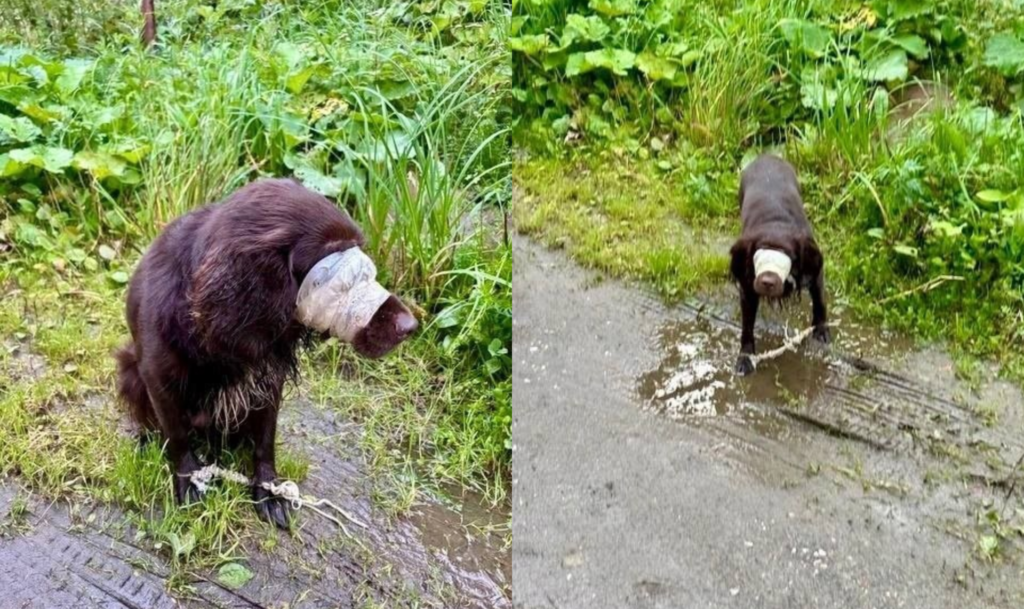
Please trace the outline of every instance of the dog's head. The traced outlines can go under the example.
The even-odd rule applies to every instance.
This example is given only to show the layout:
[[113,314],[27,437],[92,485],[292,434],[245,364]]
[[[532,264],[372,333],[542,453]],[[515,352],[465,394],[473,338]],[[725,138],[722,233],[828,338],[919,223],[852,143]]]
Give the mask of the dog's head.
[[361,355],[372,358],[382,357],[414,333],[418,326],[416,318],[401,300],[378,283],[376,265],[356,245],[340,251],[335,251],[316,262],[302,280],[296,298],[296,318],[305,326],[336,337],[351,344]]
[[805,275],[815,274],[821,265],[821,254],[812,238],[803,236],[746,237],[740,238],[731,249],[731,272],[735,280],[743,286],[750,288],[761,297],[776,300],[787,298],[800,289]]
[[[376,282],[376,267],[361,250],[365,240],[358,226],[346,212],[322,196],[291,180],[259,180],[239,190],[211,213],[212,219],[206,231],[208,244],[197,261],[189,296],[194,321],[209,353],[256,362],[275,350],[281,341],[290,342],[301,336],[296,320],[306,327],[351,343],[359,354],[373,358],[384,356],[413,334],[419,325],[415,317],[399,299]],[[308,300],[311,291],[317,296],[313,307]]]

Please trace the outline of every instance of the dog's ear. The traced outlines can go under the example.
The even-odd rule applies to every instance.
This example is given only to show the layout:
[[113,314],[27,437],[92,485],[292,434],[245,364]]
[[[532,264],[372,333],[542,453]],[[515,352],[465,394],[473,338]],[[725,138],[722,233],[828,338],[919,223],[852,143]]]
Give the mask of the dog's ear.
[[189,294],[190,311],[203,344],[209,352],[230,361],[258,362],[268,355],[273,343],[285,332],[294,319],[298,286],[291,270],[292,256],[289,250],[272,246],[274,239],[269,236],[256,242],[223,241],[213,246],[206,252],[193,276]]
[[822,254],[814,239],[810,237],[800,240],[798,251],[800,256],[800,276],[815,277],[822,271],[824,261]]
[[731,274],[736,281],[742,284],[749,282],[753,283],[753,243],[749,239],[741,238],[730,248],[730,255],[731,261],[730,266]]

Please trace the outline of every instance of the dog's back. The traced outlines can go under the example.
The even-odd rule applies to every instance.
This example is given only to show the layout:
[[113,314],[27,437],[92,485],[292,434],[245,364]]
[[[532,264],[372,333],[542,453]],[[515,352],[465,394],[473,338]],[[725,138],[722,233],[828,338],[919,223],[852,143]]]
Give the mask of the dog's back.
[[739,196],[741,209],[741,218],[744,232],[774,224],[794,225],[809,232],[809,225],[804,210],[796,172],[788,162],[774,155],[764,154],[753,161],[742,173]]

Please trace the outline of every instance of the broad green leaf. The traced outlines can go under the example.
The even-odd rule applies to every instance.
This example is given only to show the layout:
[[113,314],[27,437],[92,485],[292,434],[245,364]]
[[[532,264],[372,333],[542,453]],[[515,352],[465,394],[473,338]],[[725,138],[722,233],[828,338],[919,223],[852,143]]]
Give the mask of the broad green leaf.
[[121,104],[109,106],[104,106],[89,116],[89,121],[95,129],[114,122],[123,116],[126,107]]
[[811,108],[817,110],[830,110],[835,107],[839,99],[839,94],[833,87],[827,87],[819,81],[810,81],[801,85],[801,102],[804,107]]
[[1024,42],[1010,34],[1005,33],[994,36],[988,43],[983,58],[984,65],[997,69],[1006,76],[1013,76],[1024,71]]
[[684,53],[680,58],[679,62],[681,67],[686,68],[690,66],[696,62],[702,55],[701,51],[696,50],[692,50]]
[[87,257],[87,253],[80,248],[70,248],[66,253],[67,258],[72,262],[76,264],[80,264],[84,262]]
[[629,14],[635,11],[636,5],[634,0],[590,0],[589,5],[593,10],[608,17],[616,17]]
[[918,249],[914,247],[903,245],[897,245],[893,247],[893,250],[902,255],[914,258],[918,257]]
[[626,75],[628,70],[634,66],[636,58],[635,54],[629,51],[621,49],[602,49],[583,53],[577,53],[570,55],[566,68],[566,76],[573,76],[586,73],[599,68],[607,69],[618,75]]
[[24,95],[29,93],[33,90],[22,84],[31,81],[31,76],[12,66],[0,65],[0,90],[17,87],[19,90],[19,95]]
[[0,156],[0,178],[5,177],[12,177],[22,172],[26,168],[25,164],[12,159],[8,153],[2,153]]
[[908,53],[918,59],[924,59],[928,57],[929,53],[927,41],[921,37],[913,34],[905,34],[896,36],[889,39],[895,44],[903,49]]
[[0,64],[0,100],[14,106],[19,106],[38,96],[34,90],[24,85],[12,84],[5,84],[4,72],[5,67]]
[[90,71],[94,64],[93,60],[75,59],[69,59],[64,62],[63,71],[57,79],[55,84],[57,88],[62,94],[66,95],[71,93],[78,89],[86,74]]
[[303,165],[295,169],[295,176],[301,180],[304,185],[317,192],[327,197],[336,197],[342,192],[343,186],[342,181],[338,178],[326,175],[314,168],[307,165]]
[[126,139],[119,142],[114,146],[108,149],[110,153],[115,154],[120,157],[131,163],[139,163],[151,149],[150,145],[130,139]]
[[[112,281],[118,284],[123,285],[128,283],[129,279],[127,272],[123,271],[114,271],[108,274],[108,276]],[[176,556],[180,553],[175,549],[175,554]],[[175,544],[173,539],[171,542],[173,547]]]
[[43,231],[33,224],[29,222],[18,222],[14,236],[17,241],[35,248],[39,248],[51,251],[54,247],[52,242],[49,238]]
[[22,103],[17,106],[21,112],[37,121],[45,122],[49,123],[66,117],[69,113],[68,109],[64,106],[49,104],[43,107],[35,103]]
[[355,197],[357,201],[363,201],[366,195],[365,188],[366,177],[364,171],[353,164],[349,159],[345,159],[334,166],[333,171],[334,176],[340,180],[342,192],[347,193]]
[[959,115],[960,122],[966,130],[976,134],[981,134],[992,128],[1000,120],[997,112],[991,108],[982,106],[973,108],[966,113]]
[[863,70],[863,75],[867,80],[876,81],[884,81],[905,80],[908,74],[908,60],[906,51],[898,49],[874,58],[867,63]]
[[217,578],[220,583],[230,588],[235,589],[240,588],[253,578],[254,573],[244,566],[238,563],[227,563],[218,570]]
[[958,226],[943,220],[934,220],[929,223],[929,228],[934,232],[945,237],[955,237],[961,235],[963,230],[963,226]]
[[653,81],[662,80],[670,81],[675,78],[677,71],[677,65],[672,61],[664,58],[658,57],[650,53],[642,53],[636,57],[636,67]]
[[57,147],[46,147],[37,145],[30,148],[19,149],[9,151],[10,158],[21,163],[38,167],[52,173],[60,173],[71,164],[73,157],[73,151]]
[[274,52],[291,68],[295,67],[305,62],[307,56],[304,49],[298,45],[285,41],[283,41],[274,46]]
[[888,115],[890,104],[890,97],[888,91],[883,87],[877,87],[874,92],[870,104],[871,111],[877,116],[884,117]]
[[117,157],[103,152],[85,151],[80,151],[74,155],[72,166],[76,169],[89,172],[96,178],[101,180],[111,176],[119,176],[123,175],[127,166],[125,162]]
[[779,24],[784,37],[795,48],[800,50],[810,56],[816,58],[822,57],[827,51],[831,38],[829,30],[816,24],[800,19],[782,19]]
[[17,142],[23,143],[32,141],[40,136],[42,132],[31,120],[25,117],[21,117],[13,118],[0,113],[0,131],[9,138]]
[[888,5],[889,13],[894,21],[901,21],[910,19],[933,11],[933,0],[886,0],[884,3]]
[[507,41],[510,50],[523,53],[529,56],[536,56],[548,48],[549,44],[549,40],[546,34],[537,34],[511,38]]
[[867,231],[868,236],[879,240],[884,238],[884,229],[880,227],[874,227]]
[[1008,193],[1003,191],[992,189],[987,189],[977,192],[976,196],[981,202],[991,203],[1004,202],[1008,200],[1013,196],[1013,192]]
[[1005,226],[1015,227],[1019,225],[1024,225],[1024,208],[1020,209],[1006,209],[1001,212],[1000,216]]
[[610,28],[599,16],[593,15],[587,17],[577,14],[569,14],[566,19],[566,25],[564,29],[560,43],[563,48],[576,41],[582,41],[599,42],[605,38],[610,32]]
[[365,141],[358,147],[358,153],[364,161],[376,163],[384,163],[388,161],[415,156],[412,138],[406,133],[399,131],[391,131],[382,139],[376,139]]
[[317,66],[309,66],[305,68],[289,75],[286,80],[286,86],[289,91],[294,94],[299,94],[303,89],[310,78],[316,72]]
[[378,80],[376,84],[381,95],[388,100],[393,101],[409,97],[415,94],[419,91],[418,85],[412,81],[403,79],[399,80],[388,79],[386,80]]

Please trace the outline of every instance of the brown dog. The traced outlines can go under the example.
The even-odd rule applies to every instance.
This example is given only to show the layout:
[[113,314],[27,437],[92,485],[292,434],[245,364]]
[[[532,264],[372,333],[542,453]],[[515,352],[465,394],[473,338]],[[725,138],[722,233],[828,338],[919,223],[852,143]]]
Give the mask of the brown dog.
[[[170,223],[151,245],[132,277],[127,296],[127,318],[133,340],[117,353],[120,397],[143,430],[161,432],[174,473],[174,496],[179,503],[199,497],[188,476],[201,467],[189,441],[203,433],[217,449],[223,437],[231,444],[250,443],[254,449],[253,494],[260,517],[287,528],[289,503],[271,495],[261,484],[276,480],[275,455],[276,424],[283,384],[297,372],[297,346],[313,333],[297,319],[297,298],[306,276],[321,260],[337,258],[341,251],[355,257],[365,238],[350,217],[327,199],[292,180],[262,180],[247,185],[221,203],[198,209]],[[379,298],[345,338],[361,356],[382,357],[417,330],[417,321],[397,297],[376,285]],[[343,300],[345,293],[337,292],[320,299],[329,306],[334,295]]]
[[749,356],[755,354],[754,326],[760,299],[782,300],[796,294],[806,285],[812,300],[813,337],[824,343],[829,342],[830,336],[826,320],[825,292],[822,255],[816,243],[804,210],[796,173],[791,165],[783,159],[768,154],[760,156],[747,167],[742,175],[739,195],[742,224],[741,236],[731,249],[731,273],[740,286],[742,317],[741,350],[735,369],[737,374],[746,375],[753,371],[753,364]]

